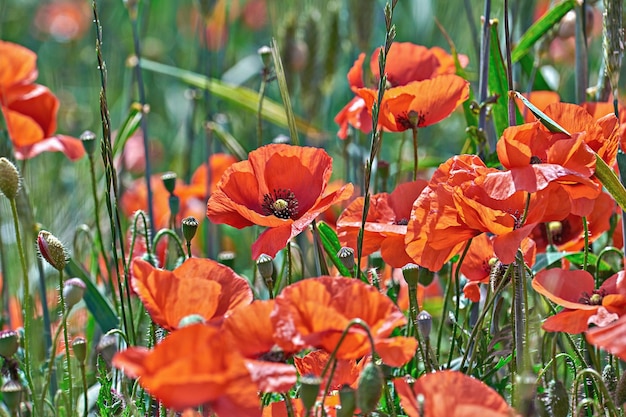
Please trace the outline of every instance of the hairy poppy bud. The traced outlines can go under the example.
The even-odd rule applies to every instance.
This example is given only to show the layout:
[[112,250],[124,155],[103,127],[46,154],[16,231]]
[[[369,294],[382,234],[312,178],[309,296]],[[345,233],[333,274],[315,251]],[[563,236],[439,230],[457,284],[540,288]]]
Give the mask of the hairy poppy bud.
[[4,331],[0,331],[0,356],[7,358],[11,357],[17,352],[18,346],[18,335],[16,331],[10,330],[6,330]]
[[5,157],[0,157],[0,190],[9,200],[13,200],[16,196],[19,189],[20,181],[19,177],[19,173],[17,169],[14,164]]
[[67,309],[71,309],[74,305],[81,301],[86,290],[86,286],[84,282],[79,278],[72,278],[65,281],[63,288],[63,294]]
[[367,414],[371,412],[376,408],[382,393],[383,388],[384,376],[379,366],[372,362],[368,362],[363,369],[359,377],[356,395],[356,400],[357,406],[363,414]]
[[37,242],[39,253],[51,266],[60,271],[67,265],[68,256],[65,247],[56,237],[49,232],[44,230],[41,230],[38,235]]

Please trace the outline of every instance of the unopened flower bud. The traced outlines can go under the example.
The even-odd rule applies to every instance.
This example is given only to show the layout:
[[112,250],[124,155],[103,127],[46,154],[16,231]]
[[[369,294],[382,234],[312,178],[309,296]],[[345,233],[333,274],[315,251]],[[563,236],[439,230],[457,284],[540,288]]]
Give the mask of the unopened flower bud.
[[79,278],[72,278],[65,281],[63,288],[63,294],[66,306],[68,310],[81,301],[86,290],[86,286],[84,282]]
[[0,157],[0,192],[6,196],[9,200],[13,200],[16,196],[19,189],[20,182],[19,173],[17,169],[13,163],[4,157]]
[[353,388],[346,384],[339,389],[339,396],[340,400],[341,408],[337,410],[337,417],[353,417],[356,407],[356,393]]
[[65,247],[56,237],[49,232],[44,230],[41,230],[38,235],[37,242],[39,253],[51,266],[60,271],[67,265],[68,256]]
[[384,376],[380,367],[373,362],[369,362],[364,367],[359,377],[356,395],[357,406],[363,414],[367,414],[373,411],[377,406],[383,390]]
[[346,267],[351,273],[355,266],[354,249],[347,247],[343,247],[338,251],[337,256],[345,268]]
[[426,310],[422,310],[417,316],[417,326],[420,333],[426,340],[429,339],[432,326],[432,317]]
[[222,264],[227,266],[232,269],[234,267],[235,253],[231,251],[222,251],[218,253],[217,258],[218,262]]
[[177,174],[173,172],[165,172],[161,177],[163,183],[165,187],[170,194],[173,194],[174,191],[176,186]]
[[87,344],[86,340],[82,337],[76,337],[72,342],[72,349],[74,353],[75,358],[77,359],[80,364],[84,364],[86,359],[86,352]]
[[409,263],[402,268],[403,277],[409,286],[416,287],[419,281],[419,274],[420,268],[417,264]]
[[23,389],[22,385],[18,381],[11,379],[4,384],[0,390],[2,394],[3,401],[7,407],[11,411],[11,415],[17,415],[16,411],[20,403]]
[[322,379],[314,375],[304,375],[300,380],[301,384],[300,389],[300,397],[304,406],[306,410],[310,410],[314,406],[321,387]]
[[97,143],[96,142],[96,136],[94,132],[88,130],[83,132],[80,136],[82,143],[83,147],[88,155],[91,156],[95,153]]
[[18,346],[18,332],[11,330],[7,330],[3,331],[0,331],[0,356],[5,358],[9,358],[13,356],[17,352]]
[[261,254],[257,259],[256,264],[257,262],[257,268],[261,276],[265,280],[272,279],[273,271],[274,271],[273,258],[266,254]]
[[190,216],[182,219],[182,230],[184,238],[187,242],[191,242],[195,235],[197,231],[199,224],[198,220],[194,216]]

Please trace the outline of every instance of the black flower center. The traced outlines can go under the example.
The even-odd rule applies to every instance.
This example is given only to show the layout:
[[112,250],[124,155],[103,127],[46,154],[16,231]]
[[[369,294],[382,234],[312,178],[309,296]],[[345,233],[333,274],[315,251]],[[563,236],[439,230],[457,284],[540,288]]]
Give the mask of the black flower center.
[[603,289],[593,290],[591,295],[586,292],[583,292],[579,300],[579,302],[583,304],[594,305],[602,305],[602,301],[607,292]]
[[419,113],[414,111],[407,112],[401,113],[395,116],[396,123],[406,130],[420,127],[424,126],[426,114]]
[[401,218],[394,223],[397,225],[408,225],[408,219],[406,218]]
[[288,189],[276,189],[271,193],[265,194],[263,198],[262,208],[264,215],[273,215],[282,219],[294,219],[298,213],[298,201],[292,191]]
[[542,162],[541,158],[537,157],[539,156],[532,155],[530,159],[530,164],[541,164]]

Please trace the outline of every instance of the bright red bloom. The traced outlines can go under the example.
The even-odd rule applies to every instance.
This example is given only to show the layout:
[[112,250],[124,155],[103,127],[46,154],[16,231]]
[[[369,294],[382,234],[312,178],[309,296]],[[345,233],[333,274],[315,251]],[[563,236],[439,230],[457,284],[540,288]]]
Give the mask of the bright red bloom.
[[[472,417],[478,416],[487,417],[509,417],[516,414],[513,410],[497,392],[482,382],[457,371],[441,371],[424,375],[416,380],[411,387],[404,378],[394,378],[394,385],[399,396],[402,407],[409,417],[437,417],[441,416]],[[417,396],[423,397],[423,406],[417,403]],[[419,414],[422,409],[424,414]]]
[[[375,343],[375,350],[388,365],[401,366],[413,357],[418,343],[414,338],[400,337],[390,337],[394,328],[406,324],[406,317],[389,298],[381,294],[373,287],[355,279],[325,276],[323,277],[306,279],[286,287],[276,299],[276,305],[271,317],[275,330],[275,335],[280,345],[293,346],[297,348],[316,347],[322,348],[330,352],[335,348],[342,333],[353,318],[360,318],[370,327]],[[358,359],[370,353],[369,341],[363,330],[357,326],[352,326],[337,353],[337,359]]]
[[238,275],[229,268],[213,260],[193,258],[187,260],[172,272],[155,268],[146,261],[136,258],[133,262],[132,287],[141,299],[146,309],[150,314],[154,322],[169,330],[173,330],[179,327],[180,320],[192,314],[200,315],[206,321],[219,319],[237,307],[251,303],[253,298],[252,293],[247,281]]
[[[439,47],[428,48],[410,43],[394,42],[388,52],[386,67],[387,82],[393,87],[402,86],[412,82],[426,80],[442,75],[455,74],[455,66],[453,57]],[[341,127],[337,135],[342,139],[346,139],[348,127],[351,126],[366,133],[371,131],[371,118],[366,104],[362,97],[356,96],[335,116],[335,122]],[[365,54],[361,53],[348,73],[347,77],[351,88],[354,91],[367,85],[373,85],[380,80],[378,61],[379,50],[375,50],[370,59],[369,66],[373,81],[371,84],[364,81],[363,66],[365,59]],[[467,65],[467,56],[458,55],[462,65]]]
[[47,88],[34,82],[38,75],[36,64],[36,54],[28,49],[13,43],[0,41],[0,107],[7,125],[8,132],[15,150],[15,154],[18,159],[28,159],[47,151],[61,151],[71,160],[80,159],[84,154],[84,150],[81,140],[62,135],[54,135],[57,126],[56,121],[59,103],[55,95]]
[[[392,132],[397,132],[429,126],[438,122],[449,116],[457,107],[469,97],[469,82],[456,75],[444,75],[421,81],[416,81],[402,86],[386,89],[380,106],[379,121],[380,126]],[[378,90],[363,88],[355,90],[355,93],[365,101],[365,105],[370,113],[373,105],[378,97]]]
[[122,370],[129,378],[139,378],[139,383],[153,396],[163,402],[164,406],[179,410],[206,404],[220,417],[234,416],[259,417],[261,412],[256,385],[253,381],[243,358],[228,336],[215,327],[196,324],[176,331],[170,334],[152,350],[141,347],[132,347],[115,355],[113,365]]
[[535,290],[558,305],[566,308],[555,315],[548,317],[541,328],[547,331],[561,331],[574,334],[588,330],[590,322],[602,326],[626,313],[626,284],[623,271],[609,278],[596,290],[593,276],[587,271],[577,270],[547,269],[538,273],[532,281],[532,285]]
[[237,228],[241,228],[255,224],[268,227],[259,237],[252,247],[252,256],[255,260],[260,254],[265,253],[273,256],[302,231],[320,214],[333,204],[349,198],[352,194],[353,188],[350,183],[331,193],[325,191],[332,172],[332,159],[323,149],[277,144],[272,144],[259,148],[251,152],[248,160],[236,163],[228,168],[218,184],[217,189],[210,197],[207,208],[207,216],[213,223],[224,223]]
[[[361,360],[358,364],[355,359],[338,359],[334,367],[334,371],[331,383],[329,387],[329,391],[339,390],[343,385],[349,385],[356,389],[356,384],[363,367],[366,359]],[[330,353],[323,350],[315,350],[302,357],[294,357],[294,363],[300,376],[313,375],[320,377],[330,358]],[[326,387],[330,370],[330,367],[321,386]]]
[[[423,179],[399,185],[391,194],[383,193],[372,195],[365,225],[363,240],[363,256],[367,256],[380,249],[384,261],[393,267],[400,268],[413,261],[406,253],[404,249],[404,238],[413,203],[427,184]],[[337,221],[337,232],[341,245],[356,249],[357,245],[357,237],[361,226],[364,198],[359,196],[346,208]]]

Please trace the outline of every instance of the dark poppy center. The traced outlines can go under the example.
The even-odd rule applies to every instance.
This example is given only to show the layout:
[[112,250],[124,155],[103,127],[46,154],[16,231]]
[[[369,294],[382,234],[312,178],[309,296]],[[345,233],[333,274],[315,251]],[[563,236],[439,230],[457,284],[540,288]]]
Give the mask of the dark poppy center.
[[530,164],[541,164],[542,162],[541,158],[537,157],[539,156],[532,155],[530,159]]
[[583,304],[594,305],[602,305],[602,301],[607,292],[603,289],[593,290],[591,295],[586,292],[583,292],[579,300],[579,302]]
[[401,218],[394,223],[397,225],[408,225],[408,219],[406,218]]
[[406,130],[421,127],[424,125],[426,114],[419,113],[412,110],[408,112],[401,113],[395,116],[396,123]]
[[276,189],[271,193],[265,194],[263,198],[262,208],[264,215],[273,215],[282,219],[294,219],[298,213],[298,201],[292,191],[288,189]]

